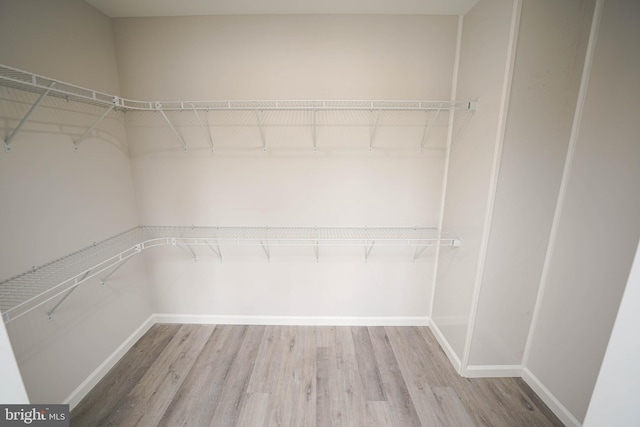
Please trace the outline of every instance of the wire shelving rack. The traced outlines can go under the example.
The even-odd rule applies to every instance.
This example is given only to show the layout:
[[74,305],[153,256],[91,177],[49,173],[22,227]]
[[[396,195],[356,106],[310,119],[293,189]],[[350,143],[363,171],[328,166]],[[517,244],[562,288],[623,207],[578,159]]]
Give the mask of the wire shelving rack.
[[312,149],[317,151],[316,130],[322,121],[320,115],[324,112],[328,114],[339,112],[367,112],[371,114],[369,151],[372,151],[377,130],[381,125],[383,115],[407,113],[409,114],[424,113],[422,124],[423,129],[419,147],[422,152],[439,116],[441,120],[445,113],[453,114],[453,122],[460,122],[457,127],[463,130],[476,107],[476,101],[462,101],[448,100],[436,101],[414,100],[225,100],[203,101],[150,101],[129,99],[79,86],[48,77],[0,64],[0,86],[31,92],[39,95],[31,108],[3,142],[7,152],[11,151],[11,142],[43,100],[48,96],[106,108],[104,112],[85,132],[74,144],[75,149],[112,110],[130,112],[159,112],[186,152],[188,148],[183,137],[167,113],[174,111],[189,111],[195,114],[197,121],[207,132],[210,148],[214,152],[214,145],[209,133],[209,126],[203,118],[204,114],[215,111],[242,114],[250,113],[253,117],[251,125],[259,128],[262,141],[263,151],[268,150],[264,132],[265,122],[265,113],[271,112],[304,111],[310,113],[309,125],[312,129],[313,140]]
[[362,246],[365,262],[374,246],[406,246],[414,249],[414,259],[427,248],[438,246],[460,246],[460,240],[434,228],[416,227],[235,227],[155,226],[139,226],[21,274],[0,282],[0,311],[6,324],[60,296],[60,300],[46,313],[50,317],[58,307],[80,284],[98,276],[103,283],[129,259],[147,249],[159,246],[175,246],[187,251],[197,258],[193,246],[208,246],[222,262],[222,247],[232,245],[246,245],[261,246],[268,262],[271,258],[270,247],[281,245],[312,246],[318,263],[319,259],[319,248],[327,246]]

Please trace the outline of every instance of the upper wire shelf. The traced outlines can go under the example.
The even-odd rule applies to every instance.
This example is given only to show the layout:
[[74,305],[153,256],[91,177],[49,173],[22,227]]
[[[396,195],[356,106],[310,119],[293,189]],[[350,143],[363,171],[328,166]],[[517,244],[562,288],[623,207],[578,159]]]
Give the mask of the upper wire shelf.
[[192,246],[207,246],[221,262],[223,255],[221,247],[232,245],[252,245],[261,247],[270,262],[270,247],[278,245],[300,245],[313,247],[316,263],[319,259],[319,248],[331,245],[360,246],[364,248],[364,258],[366,262],[374,246],[408,246],[414,250],[414,261],[427,247],[444,246],[460,246],[460,240],[434,228],[416,227],[200,227],[177,226],[139,226],[110,238],[19,275],[0,282],[0,311],[6,324],[63,294],[58,303],[46,314],[51,315],[70,293],[82,283],[97,276],[104,282],[130,258],[149,248],[168,245],[180,248],[197,258]]
[[176,111],[193,111],[200,126],[207,130],[207,137],[211,151],[215,150],[214,143],[209,132],[210,125],[200,117],[201,112],[251,112],[255,116],[252,124],[258,127],[263,150],[267,151],[267,141],[264,130],[267,125],[263,113],[282,111],[306,111],[311,117],[313,151],[317,151],[318,145],[316,130],[320,121],[317,115],[323,112],[340,112],[347,113],[356,111],[372,113],[369,140],[369,151],[373,151],[377,130],[381,126],[381,115],[406,112],[425,114],[422,134],[419,151],[423,151],[441,112],[447,112],[452,115],[448,126],[453,127],[454,120],[459,116],[461,120],[460,130],[464,128],[475,108],[475,101],[375,100],[238,100],[216,101],[149,101],[128,99],[98,91],[93,90],[4,65],[0,65],[0,85],[39,94],[38,98],[16,127],[3,142],[7,152],[11,152],[11,142],[44,98],[50,96],[92,105],[105,107],[105,111],[84,133],[81,137],[73,142],[75,149],[108,114],[111,110],[141,112],[150,111],[159,113],[173,132],[184,151],[188,150],[187,143],[167,114]]
[[222,110],[259,110],[263,111],[276,110],[386,110],[411,111],[452,110],[468,110],[474,108],[473,101],[427,101],[417,100],[413,101],[383,100],[251,100],[197,101],[152,101],[128,99],[75,85],[8,66],[0,64],[0,85],[38,93],[48,92],[49,96],[57,96],[70,100],[108,107],[113,106],[120,110],[141,111],[164,111],[197,110],[201,111]]

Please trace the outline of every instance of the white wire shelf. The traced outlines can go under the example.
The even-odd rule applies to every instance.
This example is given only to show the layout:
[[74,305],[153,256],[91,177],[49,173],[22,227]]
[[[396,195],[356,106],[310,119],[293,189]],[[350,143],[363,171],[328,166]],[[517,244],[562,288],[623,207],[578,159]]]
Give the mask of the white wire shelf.
[[[313,147],[316,151],[315,128],[321,125],[321,117],[315,117],[325,111],[327,115],[333,112],[367,112],[372,113],[371,134],[370,150],[372,150],[377,128],[381,125],[381,116],[390,114],[411,113],[423,113],[424,129],[420,149],[424,149],[426,141],[439,116],[442,122],[443,116],[439,113],[460,113],[455,116],[461,121],[460,128],[464,128],[475,108],[476,101],[464,101],[446,100],[436,101],[414,100],[226,100],[204,101],[154,101],[126,99],[118,96],[86,88],[5,65],[0,65],[0,85],[20,90],[32,92],[40,95],[23,119],[4,142],[6,151],[11,151],[11,141],[43,99],[48,96],[104,107],[105,112],[85,133],[79,140],[73,141],[76,147],[103,118],[112,110],[136,112],[159,112],[186,152],[187,145],[182,136],[165,112],[180,111],[190,111],[194,113],[199,124],[207,129],[209,125],[199,116],[205,112],[250,112],[253,118],[251,125],[259,127],[265,152],[266,142],[263,130],[266,125],[263,113],[274,112],[307,111],[311,116],[310,121],[314,136]],[[210,149],[215,150],[209,135]]]
[[62,295],[58,303],[46,314],[51,315],[65,298],[83,282],[100,275],[103,282],[130,258],[147,249],[158,246],[170,245],[182,248],[197,257],[191,246],[207,246],[222,260],[221,247],[232,245],[248,245],[261,246],[268,261],[270,257],[269,246],[292,245],[313,246],[317,262],[319,257],[318,248],[322,246],[363,246],[365,253],[365,262],[374,246],[407,246],[414,249],[414,260],[425,248],[437,246],[460,246],[460,240],[434,228],[414,227],[202,227],[166,226],[140,226],[135,228],[9,279],[0,282],[0,310],[5,324]]
[[0,64],[0,85],[38,93],[48,92],[52,96],[56,96],[75,101],[108,107],[114,105],[118,110],[133,111],[155,111],[162,110],[166,111],[197,110],[209,111],[214,110],[259,110],[263,111],[276,110],[386,110],[409,111],[452,110],[468,110],[473,108],[473,101],[435,101],[413,100],[226,100],[204,101],[153,101],[128,99],[79,86],[5,65]]

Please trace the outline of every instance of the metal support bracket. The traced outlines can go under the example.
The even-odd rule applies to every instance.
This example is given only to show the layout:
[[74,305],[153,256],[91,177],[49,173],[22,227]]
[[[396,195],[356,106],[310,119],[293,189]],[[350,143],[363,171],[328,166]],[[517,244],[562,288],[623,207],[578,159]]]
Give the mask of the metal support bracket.
[[260,243],[262,247],[263,251],[264,251],[267,258],[267,261],[270,262],[270,254],[268,245],[265,244],[264,241],[260,241]]
[[314,245],[314,250],[316,261],[316,263],[319,263],[319,242],[316,241]]
[[312,133],[313,151],[316,152],[317,150],[317,119],[316,121],[317,110],[313,110],[312,115]]
[[187,151],[187,146],[184,140],[162,109],[162,105],[160,103],[156,103],[156,109],[161,113],[163,117],[178,139],[182,145],[185,152]]
[[215,248],[206,241],[205,242],[205,243],[209,248],[218,258],[221,263],[222,263],[223,259],[221,252],[221,250],[217,242],[215,244]]
[[261,110],[256,110],[255,112],[260,135],[262,143],[263,151],[266,152],[266,140],[262,123],[261,118]]
[[414,255],[412,259],[412,262],[415,262],[418,257],[425,251],[428,246],[416,246],[416,251],[415,249]]
[[375,244],[375,241],[372,241],[370,245],[367,246],[366,241],[365,244],[365,263],[367,262],[372,249]]
[[201,119],[196,109],[194,104],[192,102],[192,107],[198,121],[205,131],[209,144],[211,152],[215,152],[214,147],[209,127],[205,125],[203,121]]
[[176,244],[176,246],[180,248],[192,256],[195,262],[199,261],[198,260],[198,258],[196,254],[193,250],[190,245],[184,245],[186,246]]
[[115,108],[115,105],[112,105],[87,129],[79,139],[74,142],[73,141],[74,151],[77,151],[79,145],[90,133],[107,115],[110,112]]
[[191,247],[192,246],[186,245],[186,247],[177,243],[177,239],[175,238],[171,238],[170,240],[170,244],[179,248],[183,250],[193,257],[195,262],[197,262],[197,256]]
[[69,289],[66,293],[54,306],[50,311],[46,313],[49,321],[52,319],[52,315],[63,302],[69,297],[71,293],[76,290],[80,283],[81,283],[86,279],[89,274],[91,270],[87,270],[84,274],[80,279],[76,278],[75,283],[72,288]]
[[[105,276],[100,279],[101,281],[101,285],[104,285],[108,279],[110,277],[124,265],[128,261],[131,259],[131,256],[124,258],[123,260],[121,255],[118,263],[115,268],[114,268]],[[137,254],[141,252],[141,245],[136,245],[135,249]]]
[[33,104],[14,130],[11,133],[4,142],[6,152],[11,152],[11,142],[16,135],[27,122],[33,113],[41,103],[48,94],[55,84],[53,81],[49,86],[47,90],[41,94],[34,104]]
[[[442,102],[436,111],[436,112],[430,120],[427,120],[423,134],[420,147],[420,152],[423,152],[426,142],[428,139],[430,134],[439,114],[442,109],[443,105],[443,103]],[[427,118],[429,115],[429,113],[427,113]]]
[[376,134],[377,132],[382,110],[378,109],[376,114],[376,118],[375,123],[372,129],[371,130],[370,135],[369,152],[373,151],[373,147],[375,139]]

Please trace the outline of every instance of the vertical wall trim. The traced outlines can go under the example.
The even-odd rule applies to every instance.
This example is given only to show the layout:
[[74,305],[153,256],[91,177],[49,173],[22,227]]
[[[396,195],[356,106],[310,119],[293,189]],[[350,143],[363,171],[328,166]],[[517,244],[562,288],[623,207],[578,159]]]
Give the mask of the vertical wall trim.
[[567,152],[553,219],[539,286],[524,352],[522,365],[528,370],[528,362],[540,313],[542,300],[543,300],[548,280],[551,262],[554,254],[559,225],[562,214],[575,151],[575,147],[578,139],[591,70],[599,29],[604,0],[596,0],[581,80]]
[[[450,158],[450,153],[453,135],[454,110],[449,115],[445,156],[445,163],[443,173],[439,218],[438,226],[438,230],[442,231],[443,225],[447,186]],[[456,100],[457,92],[457,86],[462,40],[462,34],[464,15],[458,15],[456,46],[452,76],[451,95],[451,100]],[[436,248],[433,275],[432,282],[431,297],[427,317],[432,318],[435,296],[440,249],[439,244]]]
[[495,142],[492,170],[490,178],[487,202],[475,278],[470,312],[462,358],[461,374],[465,375],[468,365],[477,311],[489,239],[501,161],[502,150],[507,119],[509,103],[520,21],[522,0],[514,0],[507,51],[507,60],[505,64],[504,76],[498,120],[498,129]]

